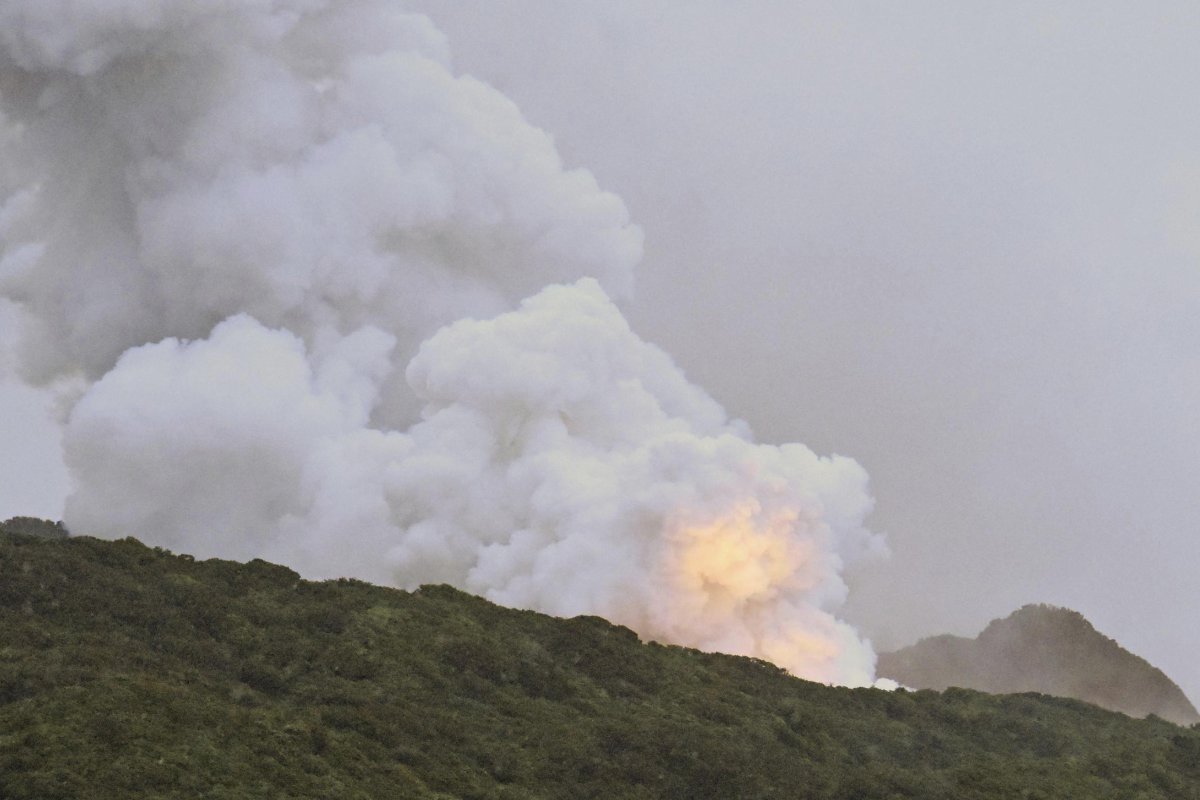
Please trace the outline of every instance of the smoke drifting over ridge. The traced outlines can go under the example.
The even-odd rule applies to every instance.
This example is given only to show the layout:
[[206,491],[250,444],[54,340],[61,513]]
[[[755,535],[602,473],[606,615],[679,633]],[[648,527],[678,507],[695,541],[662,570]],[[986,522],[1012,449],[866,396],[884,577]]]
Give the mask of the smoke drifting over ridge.
[[880,545],[862,524],[871,504],[864,472],[852,460],[819,458],[802,445],[761,446],[655,347],[636,338],[608,296],[628,293],[642,240],[619,199],[600,190],[586,171],[564,171],[551,141],[497,91],[450,71],[446,42],[427,20],[384,2],[111,2],[66,5],[20,0],[0,7],[0,96],[4,101],[0,292],[24,309],[20,369],[33,383],[82,381],[83,393],[67,422],[64,446],[75,489],[65,515],[72,530],[105,536],[132,535],[203,556],[266,557],[319,576],[348,574],[405,587],[444,580],[507,604],[562,614],[597,613],[661,640],[764,657],[807,677],[856,685],[873,680],[871,647],[831,614],[844,598],[841,565]]

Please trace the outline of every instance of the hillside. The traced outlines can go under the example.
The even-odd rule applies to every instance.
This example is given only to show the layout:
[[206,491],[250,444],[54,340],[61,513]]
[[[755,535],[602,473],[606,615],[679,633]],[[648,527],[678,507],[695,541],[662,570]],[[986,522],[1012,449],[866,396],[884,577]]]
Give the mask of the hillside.
[[1153,719],[1135,720],[1072,700],[1033,695],[996,697],[965,690],[902,692],[832,688],[796,679],[763,662],[638,642],[634,633],[596,618],[559,619],[500,607],[444,586],[408,593],[352,581],[306,582],[286,568],[260,562],[197,561],[135,542],[2,535],[0,547],[0,798],[60,798],[934,798],[1200,798],[1200,732]]
[[1164,673],[1094,629],[1080,613],[1045,605],[1028,605],[1004,619],[992,621],[976,639],[951,636],[931,637],[905,649],[879,655],[878,673],[910,687],[941,690],[953,686],[993,693],[1036,692],[1074,698],[1137,717],[1153,715],[1181,724],[1200,723],[1200,716],[1181,690]]

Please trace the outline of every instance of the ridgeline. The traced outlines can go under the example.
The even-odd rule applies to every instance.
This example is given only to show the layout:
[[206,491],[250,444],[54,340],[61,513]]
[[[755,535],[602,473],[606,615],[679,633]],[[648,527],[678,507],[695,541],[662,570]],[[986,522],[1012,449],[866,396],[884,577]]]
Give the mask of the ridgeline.
[[443,798],[838,798],[968,800],[977,798],[1200,799],[1200,728],[1183,728],[1153,717],[1142,721],[1072,700],[1036,695],[993,696],[966,690],[899,692],[828,687],[794,678],[763,662],[641,642],[631,631],[592,617],[564,619],[503,608],[444,586],[407,593],[350,580],[307,582],[285,568],[261,562],[198,561],[137,543],[54,536],[0,534],[0,797],[9,799],[104,798]]
[[926,638],[909,647],[879,656],[878,673],[910,687],[940,690],[954,686],[992,693],[1038,692],[1077,699],[1136,717],[1155,715],[1184,726],[1200,723],[1200,716],[1182,690],[1160,670],[1096,630],[1082,615],[1073,610],[1046,605],[1027,605],[1004,619],[993,620],[975,639],[946,635]]

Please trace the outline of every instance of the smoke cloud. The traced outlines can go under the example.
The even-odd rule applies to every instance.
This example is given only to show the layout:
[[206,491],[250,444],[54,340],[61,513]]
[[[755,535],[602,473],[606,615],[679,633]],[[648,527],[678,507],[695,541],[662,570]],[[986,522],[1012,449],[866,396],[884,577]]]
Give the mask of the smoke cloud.
[[93,379],[107,371],[125,349],[169,336],[200,338],[233,313],[248,313],[266,325],[287,327],[309,342],[375,325],[397,337],[400,360],[436,327],[467,315],[494,315],[549,283],[591,274],[618,296],[628,291],[642,241],[618,197],[601,192],[588,172],[564,171],[549,136],[527,124],[511,101],[478,81],[451,75],[444,40],[424,17],[403,13],[391,2],[193,2],[189,0],[50,4],[21,0],[0,7],[4,100],[13,164],[0,224],[5,243],[0,287],[33,315],[24,343],[23,370],[37,382],[78,370]]
[[871,647],[832,614],[844,599],[843,564],[883,546],[862,524],[871,506],[864,470],[846,458],[819,458],[803,445],[763,446],[655,347],[636,337],[611,299],[629,293],[642,239],[619,199],[600,190],[587,171],[565,170],[549,136],[526,123],[513,103],[480,81],[453,75],[445,41],[426,19],[384,2],[129,0],[84,3],[14,0],[0,7],[0,131],[5,170],[0,178],[0,293],[23,312],[19,367],[29,382],[82,386],[65,428],[64,448],[74,487],[65,514],[72,531],[112,537],[131,535],[201,556],[262,557],[287,563],[312,576],[352,575],[407,588],[444,580],[502,603],[564,615],[597,613],[660,640],[768,658],[803,676],[853,685],[872,681]]

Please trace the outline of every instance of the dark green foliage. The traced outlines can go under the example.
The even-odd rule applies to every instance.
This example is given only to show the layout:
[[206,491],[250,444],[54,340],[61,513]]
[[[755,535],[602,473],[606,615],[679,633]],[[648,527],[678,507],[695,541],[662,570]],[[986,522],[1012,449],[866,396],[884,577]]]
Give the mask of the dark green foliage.
[[677,798],[940,798],[960,800],[979,798],[1200,798],[1200,730],[1122,716],[1074,701],[1035,695],[992,696],[964,690],[906,692],[836,689],[798,680],[763,662],[642,643],[629,630],[589,617],[565,620],[501,608],[442,585],[407,594],[354,581],[306,582],[285,567],[195,560],[136,543],[3,536],[0,550],[0,798]]

